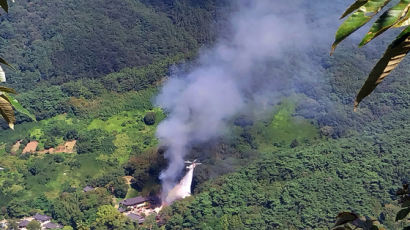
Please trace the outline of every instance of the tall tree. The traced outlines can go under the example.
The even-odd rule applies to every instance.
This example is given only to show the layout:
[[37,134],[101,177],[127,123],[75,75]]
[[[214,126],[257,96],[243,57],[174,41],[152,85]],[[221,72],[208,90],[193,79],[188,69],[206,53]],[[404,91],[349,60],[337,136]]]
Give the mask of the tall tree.
[[104,205],[98,208],[97,217],[95,224],[97,229],[122,229],[125,227],[126,221],[126,217],[124,216],[119,212],[113,206],[109,205]]
[[30,230],[39,230],[41,229],[41,225],[38,221],[34,220],[32,221],[27,225],[27,229]]

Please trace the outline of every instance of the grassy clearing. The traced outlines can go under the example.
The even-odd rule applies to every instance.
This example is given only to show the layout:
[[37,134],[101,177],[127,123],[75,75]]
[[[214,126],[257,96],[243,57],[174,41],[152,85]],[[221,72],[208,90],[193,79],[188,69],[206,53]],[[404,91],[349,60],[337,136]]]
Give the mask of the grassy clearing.
[[251,131],[256,140],[256,143],[259,145],[261,152],[271,152],[280,148],[289,147],[293,142],[294,144],[301,143],[306,143],[319,138],[319,130],[310,121],[303,118],[293,116],[294,112],[295,112],[296,102],[290,100],[286,100],[276,107],[274,113],[269,119],[256,122]]
[[75,156],[76,160],[76,161],[80,163],[80,166],[72,172],[74,178],[78,178],[82,180],[84,180],[84,178],[94,178],[98,176],[103,174],[104,170],[104,169],[106,165],[97,160],[97,156],[92,154],[83,154]]
[[[101,119],[94,119],[87,127],[88,130],[97,129],[102,129],[108,132],[113,133],[117,136],[114,142],[116,149],[113,154],[109,155],[102,154],[97,158],[100,160],[108,163],[112,163],[116,162],[120,165],[127,161],[132,151],[143,151],[157,145],[158,141],[155,137],[156,126],[165,116],[161,110],[157,108],[156,109],[141,111],[139,110],[125,111],[117,115],[111,117],[105,121]],[[156,124],[151,126],[145,124],[143,120],[144,117],[147,112],[154,112],[156,115]]]

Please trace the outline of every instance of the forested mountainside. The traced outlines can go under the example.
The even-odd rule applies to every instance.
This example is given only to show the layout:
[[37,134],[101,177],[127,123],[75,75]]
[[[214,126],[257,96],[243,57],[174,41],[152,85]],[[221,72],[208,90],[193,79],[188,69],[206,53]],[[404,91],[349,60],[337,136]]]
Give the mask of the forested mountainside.
[[[3,17],[1,25],[2,37],[1,43],[3,52],[10,61],[18,65],[20,72],[14,73],[10,79],[10,83],[25,90],[34,88],[43,81],[53,84],[60,84],[80,78],[94,79],[106,74],[118,71],[126,67],[141,67],[163,58],[191,52],[200,45],[213,40],[209,32],[216,14],[214,5],[184,1],[173,3],[161,4],[152,2],[144,4],[139,1],[124,1],[120,2],[110,1],[89,1],[80,3],[76,1],[56,1],[44,3],[29,1],[17,1],[10,9],[10,13]],[[202,28],[196,32],[191,28]],[[190,12],[196,12],[192,15],[186,15]]]
[[[212,41],[216,14],[217,10],[215,4],[186,1],[163,3],[131,1],[113,2],[89,1],[80,3],[76,1],[56,1],[45,3],[26,1],[17,1],[10,9],[10,13],[2,17],[0,42],[5,58],[18,67],[17,71],[9,73],[8,83],[22,93],[21,98],[32,98],[25,103],[30,105],[40,119],[47,118],[62,112],[67,112],[65,95],[90,97],[95,94],[100,95],[103,90],[121,92],[142,88],[165,76],[170,64],[190,56],[199,47]],[[37,104],[39,95],[49,97],[48,105]],[[145,78],[137,80],[131,76],[143,74]],[[103,76],[121,70],[121,76],[113,74],[108,77]]]
[[[140,226],[124,218],[114,208],[122,198],[157,194],[160,188],[158,177],[166,162],[155,135],[156,126],[168,114],[153,105],[153,99],[173,65],[183,65],[186,69],[195,59],[200,48],[214,43],[231,9],[225,0],[185,0],[63,1],[58,0],[49,2],[17,1],[10,5],[10,13],[1,16],[0,31],[0,52],[17,70],[6,70],[8,85],[16,88],[19,93],[18,100],[38,118],[37,123],[18,113],[15,131],[7,130],[5,122],[0,133],[0,219],[17,220],[39,213],[51,216],[55,222],[77,229],[156,229],[155,218],[147,217],[147,222]],[[271,62],[271,67],[266,72],[266,80],[274,74],[288,74],[295,69],[307,76],[321,76],[302,78],[294,83],[295,91],[282,94],[262,112],[263,116],[247,113],[241,114],[229,121],[228,135],[208,143],[192,147],[190,158],[197,158],[204,164],[197,168],[194,175],[194,196],[175,203],[162,211],[160,224],[166,229],[329,229],[339,211],[353,211],[378,218],[388,229],[396,229],[403,224],[393,221],[398,208],[394,190],[409,181],[410,170],[409,151],[409,94],[408,59],[363,104],[357,113],[353,112],[352,101],[364,78],[381,53],[377,46],[384,46],[383,40],[377,40],[375,45],[361,50],[353,49],[353,41],[347,41],[334,56],[328,57],[329,47],[317,44],[300,56],[290,51],[279,59]],[[302,63],[307,57],[318,64],[313,70]],[[86,193],[82,190],[87,185],[97,189]],[[68,143],[75,143],[74,149],[63,148]]]

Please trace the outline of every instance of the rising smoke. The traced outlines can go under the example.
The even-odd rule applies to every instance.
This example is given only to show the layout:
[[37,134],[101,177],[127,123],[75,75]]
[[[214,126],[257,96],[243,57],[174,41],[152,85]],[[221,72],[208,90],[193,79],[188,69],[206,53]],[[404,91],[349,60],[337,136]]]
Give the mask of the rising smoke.
[[[166,83],[156,101],[158,105],[168,112],[168,117],[158,126],[157,135],[162,145],[168,146],[165,156],[169,161],[169,167],[162,172],[160,178],[163,185],[163,198],[176,183],[184,167],[184,158],[188,153],[191,144],[204,142],[224,134],[226,127],[226,121],[247,108],[249,104],[258,104],[275,103],[277,97],[284,92],[291,92],[295,85],[295,80],[302,77],[317,78],[321,71],[315,69],[307,50],[310,50],[312,43],[323,43],[327,51],[337,24],[331,30],[327,26],[328,21],[336,21],[336,16],[323,21],[317,19],[318,15],[312,15],[308,8],[314,8],[324,2],[307,0],[244,0],[234,2],[235,12],[231,17],[227,34],[217,42],[213,48],[201,52],[197,63],[193,69],[187,73],[173,75]],[[328,1],[327,6],[334,4],[338,1]],[[333,8],[324,6],[323,10],[328,11]],[[327,40],[319,38],[327,35]]]

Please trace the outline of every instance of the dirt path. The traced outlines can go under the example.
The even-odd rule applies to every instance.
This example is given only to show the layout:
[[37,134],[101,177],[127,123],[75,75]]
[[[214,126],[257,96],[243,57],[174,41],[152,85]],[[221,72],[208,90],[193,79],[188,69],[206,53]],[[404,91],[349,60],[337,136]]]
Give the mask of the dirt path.
[[23,154],[28,153],[35,153],[38,145],[38,142],[36,141],[32,141],[28,143],[23,150],[22,154],[23,152]]
[[126,184],[129,185],[131,185],[131,181],[133,177],[131,176],[126,176],[122,177],[126,180]]
[[[36,141],[32,141],[27,144],[23,150],[22,154],[29,153],[49,154],[60,153],[75,153],[74,149],[77,141],[75,140],[71,141],[67,141],[62,145],[60,145],[55,148],[46,149],[41,151],[36,151],[38,144],[38,142]],[[14,144],[17,145],[17,144],[18,143]]]

